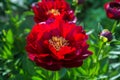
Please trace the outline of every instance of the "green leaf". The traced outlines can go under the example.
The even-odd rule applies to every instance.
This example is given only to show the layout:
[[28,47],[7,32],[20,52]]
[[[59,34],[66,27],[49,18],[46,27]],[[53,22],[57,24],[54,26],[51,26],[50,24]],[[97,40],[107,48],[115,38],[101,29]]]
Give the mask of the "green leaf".
[[84,75],[88,75],[87,74],[86,70],[81,67],[76,70]]
[[35,14],[31,11],[27,11],[23,13],[23,16],[33,16]]
[[116,68],[120,67],[120,63],[112,63],[110,66],[115,69]]
[[42,80],[42,78],[35,76],[34,77],[33,75],[32,80]]
[[119,74],[114,76],[115,77],[110,78],[110,80],[119,80],[120,76],[120,72]]
[[88,75],[99,75],[100,65],[101,64],[97,63],[93,65],[96,65],[94,67],[90,69],[90,74]]
[[60,73],[60,78],[64,77],[67,71],[64,67],[61,71],[60,69],[59,75]]
[[110,54],[120,55],[120,51],[111,51]]
[[9,29],[6,35],[6,39],[8,43],[13,44],[14,40],[13,37],[13,33],[11,29]]
[[4,47],[3,54],[3,58],[7,59],[8,58],[12,58],[12,56],[13,56],[11,51],[6,45],[2,46]]

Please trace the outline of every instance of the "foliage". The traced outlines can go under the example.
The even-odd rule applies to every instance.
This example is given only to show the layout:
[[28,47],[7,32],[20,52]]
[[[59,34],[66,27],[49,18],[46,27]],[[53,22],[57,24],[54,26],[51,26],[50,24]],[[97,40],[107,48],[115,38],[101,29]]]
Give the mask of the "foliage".
[[34,15],[31,9],[31,5],[33,2],[37,2],[39,0],[0,0],[0,80],[119,80],[120,78],[120,27],[120,23],[118,24],[116,28],[113,32],[114,39],[110,42],[103,42],[99,37],[100,32],[104,29],[107,29],[112,30],[113,26],[116,26],[116,22],[114,25],[115,20],[112,20],[107,18],[103,7],[104,3],[108,2],[110,0],[86,0],[85,3],[80,5],[75,2],[75,0],[65,0],[70,4],[76,15],[78,19],[77,23],[78,25],[82,25],[88,34],[89,38],[88,42],[90,46],[89,50],[93,51],[93,55],[88,58],[89,59],[84,60],[84,64],[81,67],[77,68],[67,69],[63,69],[57,72],[53,72],[45,70],[37,66],[32,62],[28,59],[25,49],[25,43],[26,45],[25,39],[27,35],[30,31],[33,25],[34,25],[33,16]]

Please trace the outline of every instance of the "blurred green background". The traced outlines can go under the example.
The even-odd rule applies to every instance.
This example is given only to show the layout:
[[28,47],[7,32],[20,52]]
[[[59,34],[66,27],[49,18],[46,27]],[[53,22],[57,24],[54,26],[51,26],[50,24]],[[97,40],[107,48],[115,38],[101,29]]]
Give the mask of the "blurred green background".
[[49,71],[39,67],[34,64],[36,63],[31,62],[28,58],[25,50],[26,40],[25,42],[26,37],[35,23],[34,22],[33,18],[34,14],[31,9],[31,4],[38,1],[39,0],[0,0],[0,80],[120,80],[120,24],[116,26],[118,27],[117,28],[113,34],[114,38],[112,42],[105,43],[100,40],[99,37],[100,32],[104,29],[108,29],[111,30],[113,25],[114,25],[115,20],[108,19],[105,13],[104,6],[104,4],[111,0],[84,0],[86,1],[82,4],[78,4],[75,0],[66,0],[71,6],[71,7],[75,12],[76,17],[77,16],[78,20],[76,24],[78,25],[82,25],[86,31],[89,36],[89,38],[88,42],[90,46],[89,50],[93,51],[93,55],[86,59],[81,67],[77,68],[65,69],[61,69],[60,71],[54,72]]

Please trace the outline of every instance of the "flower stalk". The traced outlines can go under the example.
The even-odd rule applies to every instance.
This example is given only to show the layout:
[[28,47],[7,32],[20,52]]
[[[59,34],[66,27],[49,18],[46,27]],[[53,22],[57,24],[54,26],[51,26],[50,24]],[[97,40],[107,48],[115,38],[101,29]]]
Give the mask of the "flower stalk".
[[114,33],[115,30],[117,26],[118,21],[115,21],[112,28],[111,32]]

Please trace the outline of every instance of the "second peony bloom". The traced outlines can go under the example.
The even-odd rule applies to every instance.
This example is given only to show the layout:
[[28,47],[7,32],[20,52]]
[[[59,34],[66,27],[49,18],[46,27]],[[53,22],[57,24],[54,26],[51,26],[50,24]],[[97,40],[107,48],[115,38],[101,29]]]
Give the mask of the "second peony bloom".
[[26,49],[28,53],[29,58],[37,64],[37,65],[42,67],[46,69],[54,71],[59,70],[62,68],[67,68],[78,67],[82,65],[84,59],[88,57],[88,56],[92,54],[93,53],[88,50],[88,44],[86,42],[88,38],[88,37],[85,32],[82,28],[81,26],[77,26],[73,23],[69,23],[61,20],[57,20],[50,24],[36,24],[33,28],[29,35],[27,37],[27,42]]
[[35,16],[34,14],[34,19],[36,23],[40,23],[43,22],[41,23],[45,22],[43,23],[49,22],[49,19],[53,20],[50,22],[55,22],[53,21],[57,18],[55,17],[60,17],[58,16],[62,17],[63,20],[67,22],[71,22],[75,23],[76,22],[76,18],[73,11],[70,9],[70,6],[66,1],[62,0],[43,0],[40,2],[34,3],[32,4],[32,8],[34,12]]

